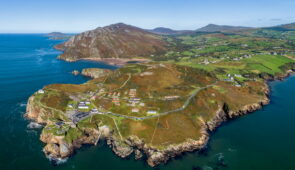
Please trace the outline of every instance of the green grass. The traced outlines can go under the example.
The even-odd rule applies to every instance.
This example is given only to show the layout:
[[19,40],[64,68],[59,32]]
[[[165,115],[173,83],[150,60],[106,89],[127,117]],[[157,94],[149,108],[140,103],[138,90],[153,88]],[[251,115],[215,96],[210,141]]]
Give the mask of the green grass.
[[65,140],[69,143],[71,143],[75,140],[79,138],[79,137],[83,135],[83,133],[80,129],[76,128],[70,128],[67,132],[65,136]]

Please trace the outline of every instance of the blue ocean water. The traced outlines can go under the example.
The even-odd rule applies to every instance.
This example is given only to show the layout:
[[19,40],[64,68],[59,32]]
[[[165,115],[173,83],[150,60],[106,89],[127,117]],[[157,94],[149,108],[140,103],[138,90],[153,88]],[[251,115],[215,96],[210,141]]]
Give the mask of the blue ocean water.
[[[27,129],[28,121],[23,118],[26,106],[26,102],[29,96],[36,91],[46,85],[56,83],[73,83],[78,84],[88,81],[85,77],[72,75],[70,71],[93,67],[112,69],[116,68],[100,63],[83,61],[70,63],[55,59],[61,53],[53,49],[53,46],[61,42],[60,40],[49,40],[46,36],[39,34],[0,34],[0,169],[28,169],[32,170],[37,169],[124,169],[132,170],[145,169],[153,169],[146,165],[145,161],[134,161],[133,157],[126,159],[121,159],[114,155],[110,149],[102,142],[97,146],[85,146],[79,150],[75,155],[62,164],[57,166],[52,165],[44,155],[42,149],[44,145],[39,139],[40,131]],[[258,111],[248,115],[226,123],[213,134],[207,149],[201,152],[187,153],[180,157],[175,158],[167,164],[154,169],[181,170],[202,169],[207,170],[211,169],[246,170],[258,170],[262,169],[273,170],[291,170],[295,169],[295,106],[293,101],[295,93],[295,77],[291,77],[281,82],[274,82],[270,83],[272,91],[271,100],[271,104]]]

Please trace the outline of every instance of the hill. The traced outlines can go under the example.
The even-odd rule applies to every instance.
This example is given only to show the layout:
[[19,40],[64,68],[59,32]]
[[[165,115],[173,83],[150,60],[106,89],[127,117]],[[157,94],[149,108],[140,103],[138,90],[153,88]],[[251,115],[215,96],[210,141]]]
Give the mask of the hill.
[[194,33],[194,31],[188,30],[174,30],[169,28],[161,27],[157,27],[157,28],[150,30],[146,30],[152,33],[158,34],[161,35],[172,35],[187,34]]
[[251,27],[234,26],[223,25],[220,25],[210,24],[206,26],[196,30],[198,32],[216,32],[231,31],[238,31],[242,30],[251,29]]
[[114,58],[123,58],[127,59],[136,58],[146,58],[152,55],[163,53],[166,49],[167,43],[163,40],[161,36],[154,34],[139,28],[121,23],[118,23],[104,27],[100,27],[94,30],[84,32],[71,38],[70,40],[62,44],[57,45],[56,48],[65,52],[59,58],[69,61],[75,61],[81,59],[91,59]]
[[285,24],[271,27],[263,28],[266,29],[278,31],[294,31],[295,29],[295,23],[291,23],[289,24]]
[[290,29],[295,30],[295,23],[290,23],[292,24],[287,24],[280,26],[287,29]]
[[50,36],[65,36],[66,34],[59,32],[52,32],[46,35]]

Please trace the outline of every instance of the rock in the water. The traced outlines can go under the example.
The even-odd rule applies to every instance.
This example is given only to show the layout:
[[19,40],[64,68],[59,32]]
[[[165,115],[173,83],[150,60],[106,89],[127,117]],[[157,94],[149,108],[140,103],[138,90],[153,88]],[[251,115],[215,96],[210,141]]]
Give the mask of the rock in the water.
[[80,74],[81,73],[77,70],[73,70],[75,71],[72,71],[72,74],[76,76]]

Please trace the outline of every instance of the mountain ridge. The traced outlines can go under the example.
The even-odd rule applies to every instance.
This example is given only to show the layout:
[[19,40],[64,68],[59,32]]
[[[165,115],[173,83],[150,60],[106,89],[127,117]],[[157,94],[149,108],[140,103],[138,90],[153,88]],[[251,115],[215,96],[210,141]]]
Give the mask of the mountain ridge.
[[69,61],[74,61],[85,58],[134,58],[138,57],[139,58],[146,57],[151,55],[160,53],[166,50],[167,42],[163,40],[161,36],[156,34],[151,33],[143,29],[133,26],[122,23],[119,23],[97,28],[96,29],[84,32],[73,37],[68,41],[58,45],[55,48],[64,52],[59,58]]

